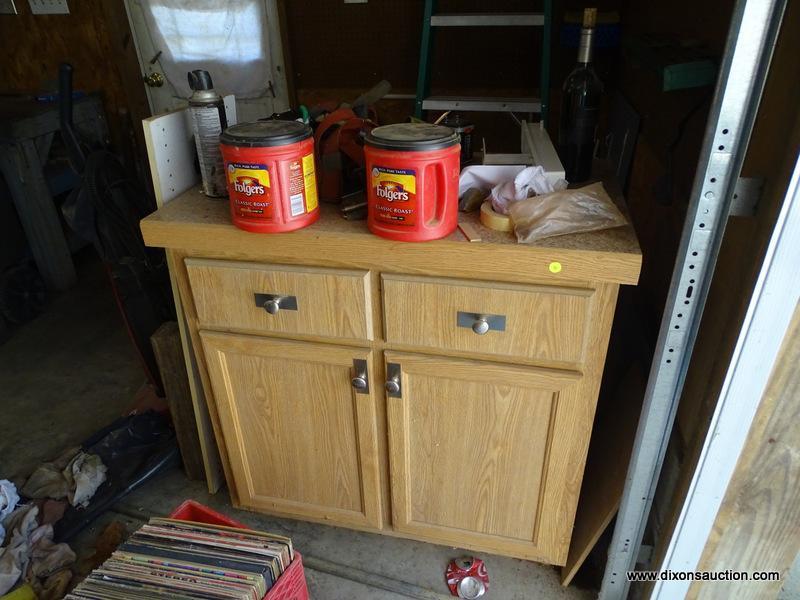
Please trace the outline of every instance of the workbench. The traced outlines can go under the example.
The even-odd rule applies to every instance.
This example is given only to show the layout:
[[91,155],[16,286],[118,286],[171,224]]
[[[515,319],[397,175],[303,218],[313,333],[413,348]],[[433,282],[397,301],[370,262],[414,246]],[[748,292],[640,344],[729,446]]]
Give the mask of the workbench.
[[[79,179],[64,162],[53,169],[48,167],[48,159],[53,142],[60,129],[58,102],[42,102],[28,96],[7,96],[0,99],[0,169],[9,188],[36,265],[47,287],[54,290],[64,290],[75,284],[76,276],[69,245],[54,197],[72,187],[70,180]],[[74,125],[82,140],[95,145],[103,145],[108,143],[108,132],[100,95],[92,94],[74,100]]]
[[642,256],[632,227],[556,237],[530,245],[518,244],[512,234],[483,229],[474,213],[459,218],[480,230],[482,242],[471,242],[458,230],[447,238],[422,244],[387,241],[368,232],[365,222],[342,220],[336,206],[323,205],[318,223],[289,234],[252,234],[231,225],[227,201],[208,199],[195,186],[141,221],[146,244],[167,247],[230,493],[236,506],[263,512],[557,564],[566,561],[619,285],[637,283]]

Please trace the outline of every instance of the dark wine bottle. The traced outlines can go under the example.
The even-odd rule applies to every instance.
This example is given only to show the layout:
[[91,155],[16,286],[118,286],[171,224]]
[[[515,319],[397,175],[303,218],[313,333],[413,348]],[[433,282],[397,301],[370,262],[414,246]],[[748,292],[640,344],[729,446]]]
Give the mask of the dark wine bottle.
[[588,8],[584,12],[577,64],[564,82],[559,133],[559,153],[565,168],[565,177],[569,183],[578,183],[590,179],[597,124],[603,86],[591,65],[596,9]]

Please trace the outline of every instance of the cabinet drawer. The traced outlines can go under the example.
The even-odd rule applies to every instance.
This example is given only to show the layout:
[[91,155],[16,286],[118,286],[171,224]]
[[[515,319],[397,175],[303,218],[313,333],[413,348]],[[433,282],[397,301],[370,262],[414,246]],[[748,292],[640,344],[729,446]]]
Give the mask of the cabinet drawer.
[[353,339],[373,339],[373,331],[368,272],[292,266],[270,265],[187,258],[186,264],[194,301],[201,327],[259,332],[272,332]]
[[382,280],[386,342],[408,345],[539,360],[580,363],[583,359],[587,321],[594,291],[589,289],[492,283],[384,274]]

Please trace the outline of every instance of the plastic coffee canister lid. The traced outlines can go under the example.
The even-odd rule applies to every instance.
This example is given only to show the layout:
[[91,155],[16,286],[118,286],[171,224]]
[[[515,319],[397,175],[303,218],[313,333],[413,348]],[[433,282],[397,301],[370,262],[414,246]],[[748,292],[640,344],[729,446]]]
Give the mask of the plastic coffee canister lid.
[[309,126],[297,121],[270,120],[245,123],[234,125],[226,129],[220,137],[221,143],[228,145],[242,147],[270,147],[287,145],[307,139],[312,136],[312,131]]
[[439,150],[459,144],[459,135],[452,129],[445,126],[426,123],[400,123],[375,128],[367,136],[366,141],[367,145],[381,149],[405,151],[418,151]]

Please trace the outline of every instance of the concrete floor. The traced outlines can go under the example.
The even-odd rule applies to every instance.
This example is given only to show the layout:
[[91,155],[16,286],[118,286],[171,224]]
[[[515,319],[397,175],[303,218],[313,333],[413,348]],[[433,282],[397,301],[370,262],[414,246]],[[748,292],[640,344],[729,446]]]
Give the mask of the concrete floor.
[[[94,259],[79,264],[79,286],[54,298],[43,315],[15,331],[0,348],[0,389],[4,398],[0,423],[0,477],[20,481],[40,462],[53,457],[127,411],[144,378],[123,327],[102,268]],[[322,600],[399,599],[406,598],[451,598],[442,578],[448,560],[463,553],[456,549],[339,528],[265,516],[232,509],[226,490],[209,496],[203,482],[189,482],[180,469],[174,469],[139,488],[81,534],[73,544],[80,557],[89,554],[100,531],[112,520],[122,521],[130,532],[151,515],[165,515],[186,498],[193,498],[254,527],[289,535],[305,558],[307,579],[312,598]],[[584,599],[595,594],[575,587],[561,588],[556,568],[520,560],[481,554],[487,564],[492,586],[487,598],[501,600],[540,598]]]
[[42,316],[12,332],[0,349],[0,464],[0,478],[26,477],[38,463],[81,441],[125,412],[145,378],[118,311],[102,266],[93,256],[81,254],[78,258],[79,286],[52,298]]

